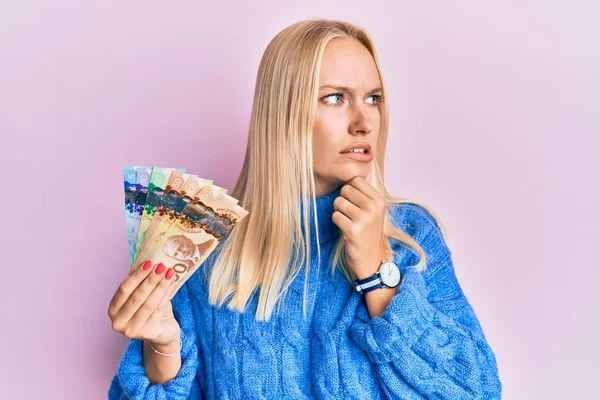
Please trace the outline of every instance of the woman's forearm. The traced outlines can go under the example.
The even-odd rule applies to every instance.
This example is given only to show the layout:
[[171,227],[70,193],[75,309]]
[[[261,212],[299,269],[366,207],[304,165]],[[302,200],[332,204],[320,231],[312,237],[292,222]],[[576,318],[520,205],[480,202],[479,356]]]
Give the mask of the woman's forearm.
[[[152,384],[163,384],[175,378],[181,367],[182,362],[180,354],[173,356],[165,356],[155,353],[150,347],[147,341],[144,341],[143,352],[146,375]],[[165,353],[173,353],[178,351],[180,347],[180,342],[179,335],[177,335],[177,339],[173,342],[167,345],[152,345],[156,350]]]

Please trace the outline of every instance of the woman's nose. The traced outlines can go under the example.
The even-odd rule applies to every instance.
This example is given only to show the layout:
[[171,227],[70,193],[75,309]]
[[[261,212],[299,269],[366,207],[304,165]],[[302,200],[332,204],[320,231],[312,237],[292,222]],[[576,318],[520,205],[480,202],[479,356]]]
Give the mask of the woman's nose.
[[373,124],[369,115],[366,109],[368,105],[363,107],[361,106],[357,106],[355,111],[353,111],[351,122],[349,128],[349,132],[354,135],[357,134],[370,134],[373,128]]

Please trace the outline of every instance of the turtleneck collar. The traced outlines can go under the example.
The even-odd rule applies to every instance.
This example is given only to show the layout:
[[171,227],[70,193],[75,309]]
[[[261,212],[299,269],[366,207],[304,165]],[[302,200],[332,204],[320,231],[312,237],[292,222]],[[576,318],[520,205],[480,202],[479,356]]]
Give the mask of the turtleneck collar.
[[[339,228],[332,220],[332,215],[334,211],[334,207],[333,203],[336,198],[340,196],[341,186],[328,194],[315,198],[316,206],[316,211],[319,233],[318,243],[321,244],[335,237],[339,234]],[[314,219],[314,211],[312,208],[312,198],[309,198],[310,202],[309,207],[309,221],[311,237],[311,247],[316,248],[317,244],[316,229]],[[300,199],[300,208],[301,226],[302,232],[304,232],[303,211],[302,205],[303,205],[302,199]]]

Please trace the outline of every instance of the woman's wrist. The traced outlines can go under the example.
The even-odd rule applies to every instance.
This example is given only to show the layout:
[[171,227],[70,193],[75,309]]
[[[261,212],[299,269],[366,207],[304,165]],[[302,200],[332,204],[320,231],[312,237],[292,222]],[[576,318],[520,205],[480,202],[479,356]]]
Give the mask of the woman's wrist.
[[148,344],[153,352],[156,354],[163,356],[171,357],[173,356],[180,355],[183,345],[183,343],[181,340],[179,349],[177,351],[168,353],[163,351],[163,352],[154,348],[150,342],[148,342]]
[[155,350],[161,353],[171,354],[179,351],[181,347],[182,343],[181,342],[180,331],[178,331],[174,338],[169,343],[163,344],[155,343],[151,341],[148,341],[151,350]]
[[[180,331],[178,331],[175,337],[171,342],[164,344],[154,344],[147,340],[144,341],[144,366],[146,371],[146,375],[152,384],[163,384],[175,378],[182,365],[182,361],[180,349],[181,343]],[[173,354],[173,356],[164,356],[155,352],[152,348],[153,347],[158,351],[165,354]]]

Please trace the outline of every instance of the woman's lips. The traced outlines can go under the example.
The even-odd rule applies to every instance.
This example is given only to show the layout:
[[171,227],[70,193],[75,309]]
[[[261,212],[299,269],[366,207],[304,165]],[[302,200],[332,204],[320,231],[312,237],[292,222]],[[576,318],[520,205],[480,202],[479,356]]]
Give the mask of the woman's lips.
[[344,156],[347,156],[358,161],[365,162],[370,162],[374,159],[371,152],[366,153],[358,152],[346,152],[344,153],[340,153]]

